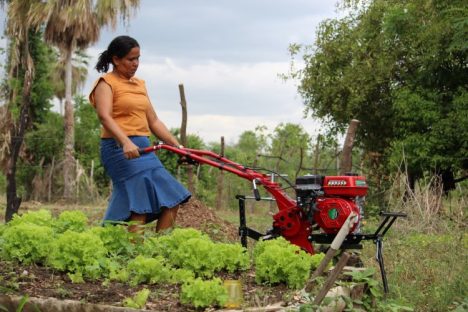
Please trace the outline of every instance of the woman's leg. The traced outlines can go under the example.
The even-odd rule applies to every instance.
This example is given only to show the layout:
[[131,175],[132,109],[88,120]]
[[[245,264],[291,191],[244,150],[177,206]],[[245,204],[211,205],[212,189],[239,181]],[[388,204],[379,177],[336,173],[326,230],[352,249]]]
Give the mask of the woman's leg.
[[143,232],[143,226],[146,222],[146,214],[140,214],[132,212],[131,213],[131,214],[129,222],[131,223],[128,228],[128,230],[129,232],[142,234]]
[[161,215],[158,220],[156,228],[156,232],[157,232],[168,229],[174,226],[177,215],[177,212],[179,207],[177,206],[178,207],[168,208],[163,208]]

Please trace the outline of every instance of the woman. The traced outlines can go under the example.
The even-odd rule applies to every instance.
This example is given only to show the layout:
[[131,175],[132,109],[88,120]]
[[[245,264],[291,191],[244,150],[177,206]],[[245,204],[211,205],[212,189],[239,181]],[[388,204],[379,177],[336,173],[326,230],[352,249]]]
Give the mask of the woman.
[[[89,97],[90,101],[95,108],[102,126],[100,149],[102,162],[107,173],[111,177],[113,184],[113,189],[109,204],[104,219],[106,221],[132,221],[129,231],[137,231],[140,225],[158,219],[156,232],[172,227],[176,218],[178,206],[187,201],[191,195],[183,186],[168,173],[154,153],[139,155],[138,148],[150,146],[149,135],[152,133],[165,143],[177,146],[181,146],[177,140],[158,117],[152,106],[147,93],[144,81],[134,77],[139,65],[140,49],[138,42],[129,36],[119,36],[112,40],[105,52],[101,53],[95,68],[99,72],[106,73],[96,81]],[[110,64],[114,65],[113,70],[107,74]]]

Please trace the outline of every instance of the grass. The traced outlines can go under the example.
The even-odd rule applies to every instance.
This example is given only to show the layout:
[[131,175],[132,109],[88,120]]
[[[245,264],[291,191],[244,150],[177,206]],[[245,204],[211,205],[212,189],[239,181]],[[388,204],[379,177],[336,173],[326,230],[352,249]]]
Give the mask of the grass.
[[[273,218],[272,217],[274,213],[270,212],[270,207],[268,203],[255,203],[253,207],[250,205],[254,202],[246,201],[246,223],[248,227],[261,233],[264,233],[272,227]],[[237,209],[235,210],[227,209],[229,210],[225,210],[217,211],[217,215],[227,221],[236,225],[239,225],[239,213]],[[274,207],[275,211],[278,208]]]
[[[107,205],[104,201],[100,202],[85,204],[67,204],[62,202],[50,203],[44,203],[32,201],[24,202],[20,205],[19,213],[22,214],[30,210],[36,210],[43,209],[50,210],[54,216],[59,215],[62,211],[67,210],[80,210],[85,213],[93,224],[97,224],[101,222]],[[4,222],[5,213],[6,205],[6,198],[3,194],[0,197],[0,223]]]
[[[415,311],[438,311],[442,312],[455,310],[460,311],[466,311],[464,307],[468,300],[468,242],[466,211],[468,198],[466,194],[466,185],[452,192],[447,196],[443,196],[439,186],[432,181],[426,184],[421,184],[414,190],[409,192],[409,197],[403,200],[402,196],[390,199],[390,205],[393,211],[403,211],[409,216],[405,219],[399,219],[384,239],[384,249],[385,265],[390,286],[389,298],[406,303],[413,307]],[[374,259],[375,247],[366,245],[362,256],[366,266],[378,266]],[[404,194],[401,190],[395,193]]]

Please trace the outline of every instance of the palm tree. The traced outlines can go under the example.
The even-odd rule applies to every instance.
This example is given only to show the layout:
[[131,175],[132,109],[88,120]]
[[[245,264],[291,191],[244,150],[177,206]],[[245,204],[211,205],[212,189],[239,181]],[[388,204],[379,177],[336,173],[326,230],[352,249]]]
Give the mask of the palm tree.
[[8,103],[9,111],[15,110],[14,106],[19,104],[19,116],[16,118],[9,114],[10,124],[10,130],[8,134],[10,145],[6,167],[7,191],[7,204],[5,218],[6,222],[10,221],[13,216],[18,210],[21,202],[21,198],[17,196],[16,181],[16,166],[22,144],[23,144],[25,131],[30,121],[31,89],[34,76],[34,66],[29,48],[29,35],[32,27],[28,21],[28,17],[31,8],[30,1],[26,0],[22,0],[10,1],[0,0],[1,6],[8,2],[8,16],[6,32],[10,39],[9,62],[9,80],[16,79],[21,80],[21,74],[23,77],[21,96],[11,87],[8,97]]
[[74,174],[75,163],[74,152],[74,110],[72,100],[72,56],[76,49],[84,49],[98,40],[101,27],[107,25],[115,27],[119,16],[126,22],[134,9],[138,7],[140,0],[117,0],[113,1],[105,0],[51,0],[35,4],[36,8],[30,18],[32,23],[39,26],[45,24],[44,36],[45,40],[57,46],[65,60],[65,104],[64,121],[65,127],[64,152],[64,199],[69,200],[73,197],[75,187]]
[[[74,55],[72,59],[72,94],[74,94],[84,86],[88,72],[87,68],[89,56],[82,50],[77,50]],[[54,91],[55,97],[59,100],[60,110],[60,114],[63,115],[63,101],[65,98],[65,87],[66,65],[65,59],[59,55],[58,56],[59,60],[55,65],[52,71],[52,80],[55,82],[54,87]]]

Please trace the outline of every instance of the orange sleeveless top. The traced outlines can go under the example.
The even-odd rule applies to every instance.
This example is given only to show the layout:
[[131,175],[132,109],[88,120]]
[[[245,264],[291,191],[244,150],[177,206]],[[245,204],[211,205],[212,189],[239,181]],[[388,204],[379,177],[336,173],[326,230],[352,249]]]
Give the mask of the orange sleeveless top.
[[[103,80],[111,87],[113,95],[113,104],[112,117],[127,136],[148,136],[151,134],[146,117],[146,111],[151,104],[147,93],[144,80],[133,77],[129,80],[110,72],[97,79],[92,88],[89,98],[92,105],[96,108],[94,96],[94,91],[98,83]],[[112,138],[113,136],[108,130],[103,127],[101,129],[101,138]]]

